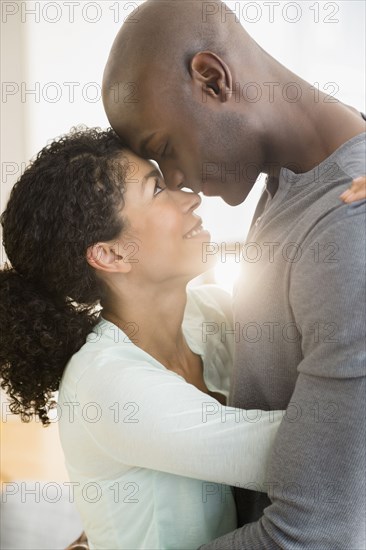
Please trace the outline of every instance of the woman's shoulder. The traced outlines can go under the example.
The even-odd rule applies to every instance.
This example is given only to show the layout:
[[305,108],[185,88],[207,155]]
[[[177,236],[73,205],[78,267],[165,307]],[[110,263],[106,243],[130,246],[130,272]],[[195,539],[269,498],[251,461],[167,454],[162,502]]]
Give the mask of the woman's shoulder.
[[138,375],[141,364],[145,369],[150,366],[153,360],[150,356],[138,347],[135,343],[132,333],[128,335],[110,322],[101,318],[99,322],[89,334],[83,346],[71,357],[66,366],[61,381],[61,387],[66,388],[77,388],[82,380],[84,385],[87,379],[89,384],[98,383],[107,378],[111,378],[129,375],[134,372]]
[[228,322],[232,322],[232,298],[231,294],[221,287],[214,284],[206,284],[198,286],[194,286],[187,288],[187,300],[186,315],[194,315],[194,313],[205,320],[210,321],[224,320]]

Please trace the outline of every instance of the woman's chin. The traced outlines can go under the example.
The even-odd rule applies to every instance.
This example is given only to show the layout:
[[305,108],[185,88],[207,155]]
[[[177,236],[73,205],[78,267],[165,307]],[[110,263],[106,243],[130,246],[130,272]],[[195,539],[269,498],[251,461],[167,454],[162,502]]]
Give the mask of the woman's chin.
[[192,272],[187,282],[189,282],[201,276],[204,278],[205,274],[209,272],[217,265],[217,261],[216,257],[212,256],[209,257],[204,260],[202,258],[201,261],[197,263],[197,265],[196,269],[192,270]]

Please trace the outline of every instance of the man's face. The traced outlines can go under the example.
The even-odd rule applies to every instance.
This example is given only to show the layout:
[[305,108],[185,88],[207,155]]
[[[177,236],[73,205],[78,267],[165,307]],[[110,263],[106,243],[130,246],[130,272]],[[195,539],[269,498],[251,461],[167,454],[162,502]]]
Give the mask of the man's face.
[[241,203],[246,197],[257,176],[253,177],[241,154],[241,149],[244,140],[240,140],[229,116],[219,116],[200,93],[189,88],[189,82],[181,83],[180,88],[169,88],[169,82],[146,77],[143,83],[134,87],[134,102],[130,102],[121,94],[116,94],[106,104],[107,114],[113,128],[136,154],[144,158],[156,160],[162,172],[168,188],[173,189],[187,187],[208,196],[221,196],[228,204],[235,205]]

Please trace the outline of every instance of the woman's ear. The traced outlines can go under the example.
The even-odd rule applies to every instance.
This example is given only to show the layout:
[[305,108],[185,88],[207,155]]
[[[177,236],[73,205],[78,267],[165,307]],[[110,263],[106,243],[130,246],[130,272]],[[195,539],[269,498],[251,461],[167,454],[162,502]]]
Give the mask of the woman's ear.
[[219,99],[221,102],[225,102],[229,100],[232,94],[232,77],[230,69],[222,59],[211,51],[203,51],[195,54],[190,63],[190,71],[192,80],[200,86],[203,94]]
[[107,272],[114,273],[118,272],[123,273],[128,273],[131,269],[131,263],[127,261],[128,254],[123,247],[121,241],[116,241],[112,243],[103,242],[92,245],[87,249],[86,258],[90,266],[97,270]]

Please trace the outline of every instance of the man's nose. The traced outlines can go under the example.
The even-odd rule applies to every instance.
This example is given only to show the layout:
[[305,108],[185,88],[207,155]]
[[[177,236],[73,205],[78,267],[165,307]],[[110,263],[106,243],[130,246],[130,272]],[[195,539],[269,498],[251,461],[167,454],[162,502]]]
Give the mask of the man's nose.
[[171,190],[176,190],[181,188],[185,186],[184,175],[179,169],[170,169],[166,166],[160,166],[161,170],[163,174],[166,186]]
[[186,184],[183,172],[178,169],[169,170],[166,166],[159,165],[163,175],[165,183],[169,191],[173,191],[172,195],[173,199],[177,200],[182,207],[184,212],[188,212],[199,207],[202,201],[201,197],[193,190],[191,191],[182,191],[182,187],[188,188],[189,186]]

